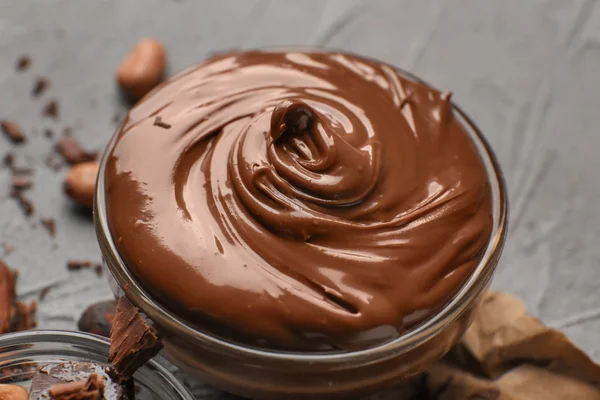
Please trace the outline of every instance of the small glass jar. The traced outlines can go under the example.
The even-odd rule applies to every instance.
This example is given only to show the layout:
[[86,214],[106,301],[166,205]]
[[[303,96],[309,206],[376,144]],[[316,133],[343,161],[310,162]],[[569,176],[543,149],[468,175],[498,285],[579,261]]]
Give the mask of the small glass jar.
[[[32,377],[37,369],[51,363],[74,362],[91,362],[103,365],[108,365],[109,341],[99,336],[78,332],[40,330],[22,332],[0,335],[0,383],[7,383],[20,385],[26,388],[30,386]],[[137,371],[134,377],[136,400],[194,400],[193,396],[179,383],[175,377],[162,366],[155,361],[150,361]]]
[[[400,382],[421,372],[444,355],[460,338],[467,328],[500,258],[506,234],[507,214],[507,199],[504,180],[498,163],[489,145],[477,127],[459,108],[453,105],[454,116],[461,122],[477,148],[487,172],[492,196],[493,231],[480,263],[467,281],[441,311],[429,320],[395,340],[375,347],[357,351],[326,353],[287,352],[253,348],[224,340],[201,330],[168,310],[150,296],[136,280],[116,249],[107,218],[104,178],[107,155],[114,144],[115,136],[110,142],[101,163],[97,184],[94,209],[96,230],[105,265],[109,272],[113,290],[117,296],[125,295],[155,323],[164,338],[164,356],[177,366],[219,388],[246,397],[260,399],[351,398],[360,397]],[[398,69],[399,74],[413,80],[423,81],[408,73]]]

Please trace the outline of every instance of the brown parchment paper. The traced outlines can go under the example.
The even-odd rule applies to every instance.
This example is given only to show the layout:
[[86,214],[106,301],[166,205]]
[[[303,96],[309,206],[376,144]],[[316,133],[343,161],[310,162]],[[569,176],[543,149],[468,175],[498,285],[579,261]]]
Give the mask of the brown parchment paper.
[[600,400],[600,366],[596,364],[584,353],[574,345],[560,332],[546,327],[538,320],[527,314],[524,303],[507,293],[487,292],[471,326],[460,343],[440,362],[403,388],[378,395],[372,399],[418,400]]

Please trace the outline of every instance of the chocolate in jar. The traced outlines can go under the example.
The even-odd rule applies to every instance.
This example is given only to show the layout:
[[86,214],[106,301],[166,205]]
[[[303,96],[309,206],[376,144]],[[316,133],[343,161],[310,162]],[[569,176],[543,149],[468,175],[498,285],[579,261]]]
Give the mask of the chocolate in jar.
[[203,331],[241,344],[270,349],[306,352],[367,349],[393,340],[432,317],[447,304],[475,270],[489,241],[493,226],[490,186],[484,165],[473,142],[453,113],[449,94],[399,75],[392,66],[350,55],[332,52],[253,52],[224,53],[186,70],[153,91],[132,109],[117,135],[106,161],[104,181],[108,223],[120,256],[143,288],[172,312]]

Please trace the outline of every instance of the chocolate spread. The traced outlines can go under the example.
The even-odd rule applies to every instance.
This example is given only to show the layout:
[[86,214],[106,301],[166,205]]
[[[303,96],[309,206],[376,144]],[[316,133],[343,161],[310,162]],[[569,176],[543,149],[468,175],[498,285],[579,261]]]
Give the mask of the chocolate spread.
[[489,240],[492,227],[491,194],[485,168],[471,139],[454,115],[449,95],[401,76],[393,67],[347,54],[319,52],[237,52],[218,56],[183,72],[149,94],[131,110],[110,151],[105,174],[108,223],[120,254],[144,288],[174,313],[196,324],[198,328],[231,340],[262,347],[291,350],[360,349],[392,340],[431,316],[444,306],[473,272]]

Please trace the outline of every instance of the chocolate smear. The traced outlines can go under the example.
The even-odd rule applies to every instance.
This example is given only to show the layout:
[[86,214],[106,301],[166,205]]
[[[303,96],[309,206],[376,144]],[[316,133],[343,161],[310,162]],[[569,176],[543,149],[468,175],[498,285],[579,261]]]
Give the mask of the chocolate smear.
[[0,121],[0,126],[5,135],[9,140],[15,144],[20,144],[25,142],[26,138],[17,124],[11,121],[7,120]]
[[64,160],[71,164],[77,164],[82,162],[91,161],[97,157],[97,153],[93,152],[89,152],[83,149],[77,140],[71,137],[66,137],[59,140],[55,145],[55,150],[63,156]]
[[155,119],[153,124],[162,128],[167,129],[171,128],[171,125],[161,120],[163,119],[159,116],[158,115]]
[[146,319],[136,307],[131,304],[127,298],[123,296],[118,301],[116,312],[113,321],[113,325],[110,333],[111,345],[109,355],[109,359],[118,373],[125,377],[129,377],[133,375],[135,371],[158,353],[162,347],[162,343],[157,331],[150,325]]

